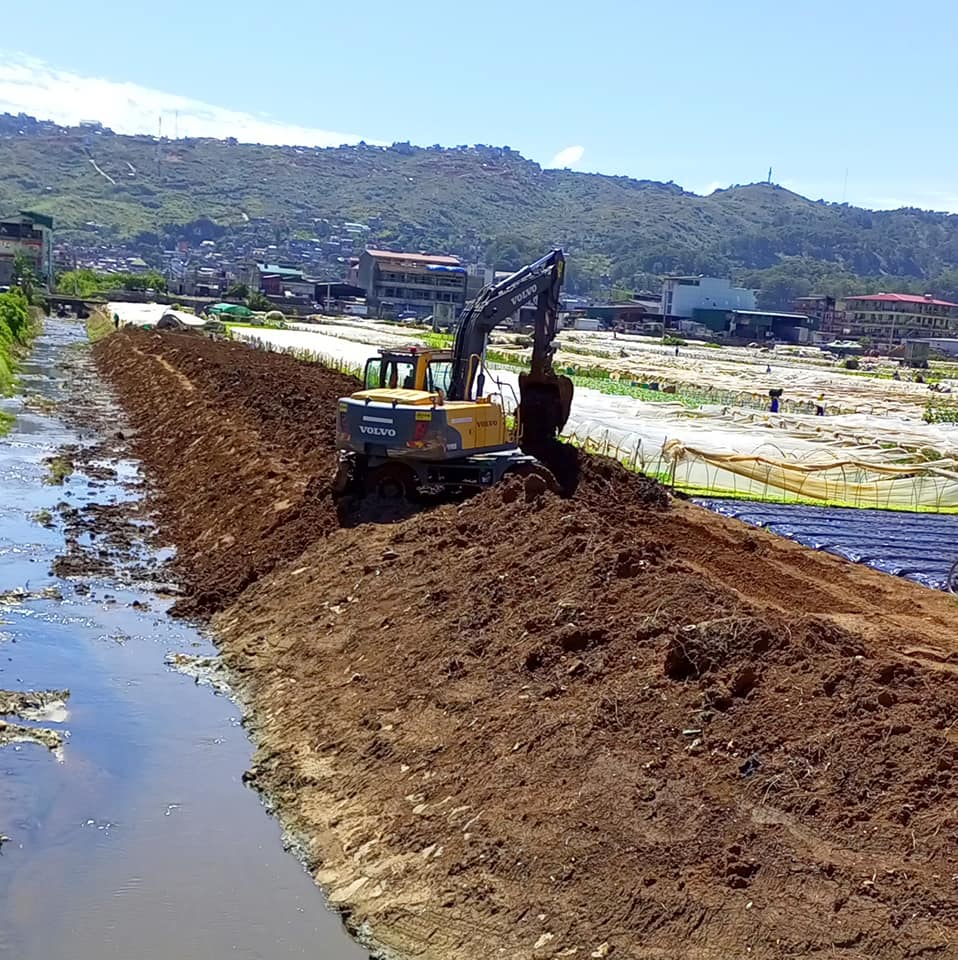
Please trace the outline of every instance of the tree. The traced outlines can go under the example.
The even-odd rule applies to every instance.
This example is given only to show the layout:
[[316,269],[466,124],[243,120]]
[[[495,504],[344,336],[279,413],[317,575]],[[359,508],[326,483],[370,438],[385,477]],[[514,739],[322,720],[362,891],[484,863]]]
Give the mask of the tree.
[[35,284],[37,279],[33,263],[28,257],[19,251],[14,257],[12,282],[21,289],[28,302],[32,302]]
[[95,296],[104,287],[100,275],[90,269],[79,269],[61,273],[56,280],[55,288],[58,293],[84,298]]
[[249,295],[247,302],[247,306],[254,311],[268,311],[274,307],[267,298],[259,291],[252,291]]
[[166,292],[168,285],[166,277],[157,271],[151,270],[145,276],[145,288],[152,289],[158,292]]
[[247,284],[239,282],[233,284],[226,290],[226,297],[239,300],[246,300],[249,296],[249,288]]

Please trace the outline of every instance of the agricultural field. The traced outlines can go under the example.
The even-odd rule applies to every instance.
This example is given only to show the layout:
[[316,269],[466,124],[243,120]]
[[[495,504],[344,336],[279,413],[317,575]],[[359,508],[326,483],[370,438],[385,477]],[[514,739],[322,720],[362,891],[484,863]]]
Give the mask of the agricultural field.
[[[821,358],[820,351],[771,352],[745,348],[710,348],[690,343],[677,349],[646,338],[613,338],[611,334],[561,333],[556,367],[570,374],[577,388],[566,436],[588,449],[615,457],[629,466],[693,493],[862,507],[929,510],[958,510],[958,426],[928,412],[958,409],[958,381],[942,378],[939,385],[956,393],[931,392],[928,384],[892,379],[890,364],[854,373]],[[329,319],[321,323],[293,324],[291,330],[239,329],[233,334],[247,340],[319,358],[358,375],[367,357],[383,346],[448,345],[448,336],[382,323]],[[496,334],[487,355],[508,407],[517,395],[517,375],[530,353],[521,336]],[[777,388],[784,390],[780,411],[770,413],[768,391]],[[825,417],[814,413],[819,402],[825,407]]]

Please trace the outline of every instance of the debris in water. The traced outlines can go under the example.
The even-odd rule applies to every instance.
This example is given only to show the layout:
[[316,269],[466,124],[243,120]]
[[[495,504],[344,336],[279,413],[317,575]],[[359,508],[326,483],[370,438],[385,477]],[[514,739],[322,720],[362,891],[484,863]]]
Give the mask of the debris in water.
[[62,746],[64,736],[61,732],[47,728],[31,727],[10,723],[0,720],[0,746],[11,745],[22,743],[35,743],[46,747],[57,754]]
[[50,600],[63,601],[63,596],[58,587],[48,587],[38,590],[30,590],[18,587],[8,591],[0,591],[0,606],[8,606],[19,605],[29,601],[46,599]]
[[12,715],[24,719],[34,721],[40,720],[61,723],[68,718],[65,702],[70,696],[69,690],[24,691],[16,691],[0,690],[0,715]]
[[225,666],[219,657],[198,656],[176,652],[169,654],[164,661],[176,671],[193,678],[197,684],[210,686],[216,694],[228,697],[232,696],[232,690],[229,683]]

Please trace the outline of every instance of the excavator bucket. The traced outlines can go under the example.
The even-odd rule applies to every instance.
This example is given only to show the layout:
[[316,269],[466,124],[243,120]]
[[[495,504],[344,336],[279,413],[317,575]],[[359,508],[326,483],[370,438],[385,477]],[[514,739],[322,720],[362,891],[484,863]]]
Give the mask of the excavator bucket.
[[552,472],[563,496],[569,497],[575,492],[579,478],[578,451],[572,446],[557,439],[569,416],[574,389],[572,381],[567,377],[550,373],[541,375],[519,373],[520,402],[518,411],[519,431],[519,447],[523,452],[535,458]]

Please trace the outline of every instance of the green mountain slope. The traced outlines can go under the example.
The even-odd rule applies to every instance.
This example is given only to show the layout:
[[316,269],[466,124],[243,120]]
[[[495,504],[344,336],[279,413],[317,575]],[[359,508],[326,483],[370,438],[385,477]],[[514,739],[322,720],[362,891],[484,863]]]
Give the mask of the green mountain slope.
[[134,239],[148,251],[173,242],[187,226],[203,220],[203,231],[243,233],[251,222],[269,220],[279,231],[311,230],[317,218],[358,220],[372,225],[371,239],[416,248],[446,250],[507,265],[556,243],[566,247],[579,281],[646,287],[667,272],[717,273],[768,287],[779,300],[817,288],[830,293],[887,286],[958,296],[958,216],[909,209],[878,212],[809,200],[771,184],[740,185],[702,198],[670,184],[541,168],[507,148],[420,148],[401,143],[387,149],[366,146],[317,149],[252,145],[210,140],[166,141],[52,128],[21,134],[22,118],[0,117],[0,208],[30,207],[56,216],[60,233],[72,238]]

